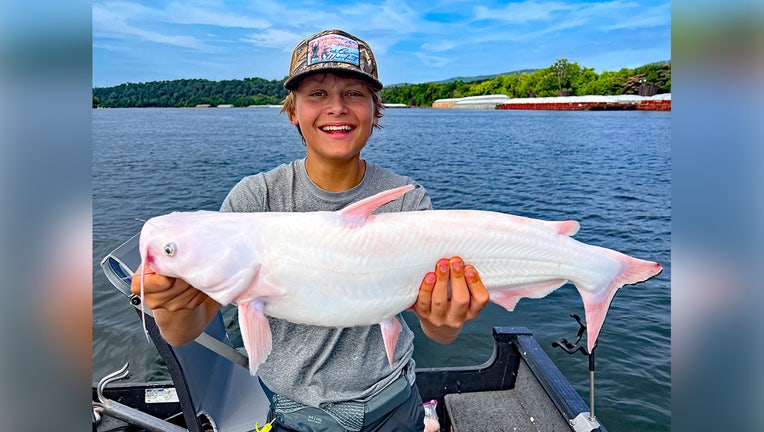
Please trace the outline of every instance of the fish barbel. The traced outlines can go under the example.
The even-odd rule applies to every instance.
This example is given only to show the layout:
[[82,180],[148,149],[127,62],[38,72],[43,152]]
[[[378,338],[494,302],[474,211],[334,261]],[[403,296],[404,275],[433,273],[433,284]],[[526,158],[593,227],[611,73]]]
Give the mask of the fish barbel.
[[620,287],[649,279],[662,271],[659,263],[637,259],[610,249],[581,243],[571,237],[579,228],[577,221],[546,221],[495,212],[471,210],[440,210],[371,214],[376,208],[399,197],[414,187],[410,185],[379,193],[336,212],[278,213],[177,212],[152,218],[144,224],[139,240],[143,265],[164,276],[181,278],[223,305],[234,303],[238,305],[240,326],[252,374],[271,352],[271,334],[266,315],[297,323],[340,328],[380,324],[390,365],[401,326],[395,316],[415,304],[422,277],[443,257],[459,256],[477,269],[492,301],[511,311],[521,298],[542,298],[570,281],[583,298],[587,328],[587,344],[591,353],[613,297]]

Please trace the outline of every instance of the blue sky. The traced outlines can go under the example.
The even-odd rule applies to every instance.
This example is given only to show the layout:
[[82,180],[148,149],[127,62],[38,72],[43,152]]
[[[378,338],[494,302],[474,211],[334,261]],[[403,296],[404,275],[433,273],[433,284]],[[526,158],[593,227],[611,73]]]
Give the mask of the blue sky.
[[93,86],[104,87],[123,83],[194,78],[220,80],[253,77],[280,79],[287,75],[292,48],[303,38],[327,28],[340,28],[366,40],[372,47],[378,62],[380,78],[384,84],[432,82],[459,76],[473,76],[547,67],[562,57],[599,72],[635,67],[671,58],[671,0],[580,0],[464,1],[460,0],[412,1],[389,0],[380,2],[332,0],[252,1],[215,0],[93,0]]

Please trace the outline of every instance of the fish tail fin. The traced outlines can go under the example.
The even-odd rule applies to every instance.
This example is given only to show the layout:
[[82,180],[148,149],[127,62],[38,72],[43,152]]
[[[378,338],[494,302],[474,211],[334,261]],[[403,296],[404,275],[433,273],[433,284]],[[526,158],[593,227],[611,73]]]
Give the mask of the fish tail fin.
[[662,270],[662,266],[657,262],[641,260],[615,251],[604,249],[622,263],[622,269],[605,289],[595,289],[587,290],[578,289],[584,304],[587,332],[587,347],[590,353],[596,344],[597,339],[605,320],[610,305],[618,289],[625,285],[630,285],[645,281],[659,274]]
[[393,316],[380,323],[381,330],[388,360],[390,366],[393,367],[394,355],[396,346],[399,335],[402,329],[402,325],[398,320],[396,316]]
[[272,335],[268,321],[263,312],[263,305],[261,301],[256,300],[239,304],[238,311],[240,328],[244,345],[249,357],[249,367],[251,375],[255,376],[259,366],[267,357],[270,353],[272,348]]

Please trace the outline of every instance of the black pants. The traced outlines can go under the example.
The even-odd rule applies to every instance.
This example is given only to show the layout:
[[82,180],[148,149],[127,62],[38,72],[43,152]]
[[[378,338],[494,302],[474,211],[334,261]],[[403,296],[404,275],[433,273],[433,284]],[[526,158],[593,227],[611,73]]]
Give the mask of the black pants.
[[[371,424],[363,427],[362,432],[422,432],[424,429],[424,412],[422,399],[415,383],[411,388],[411,393],[409,398],[381,418]],[[272,432],[312,432],[308,430],[302,431],[297,431],[281,426],[277,421],[273,423]],[[268,416],[268,421],[270,421],[275,417],[272,408]]]

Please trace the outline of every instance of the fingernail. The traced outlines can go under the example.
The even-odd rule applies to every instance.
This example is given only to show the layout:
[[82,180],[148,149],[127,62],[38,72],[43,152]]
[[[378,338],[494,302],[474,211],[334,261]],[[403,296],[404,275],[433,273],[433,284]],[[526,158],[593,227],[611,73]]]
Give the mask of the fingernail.
[[460,260],[455,260],[457,261],[453,262],[452,267],[454,271],[459,272],[462,270],[463,266],[463,262]]
[[475,278],[475,273],[476,275],[474,268],[470,266],[468,266],[465,270],[465,276],[471,280],[472,282]]
[[448,273],[449,269],[449,261],[445,259],[443,259],[438,262],[438,270],[442,273]]
[[431,284],[435,283],[436,279],[436,277],[434,273],[428,273],[425,277],[425,281],[427,284]]

